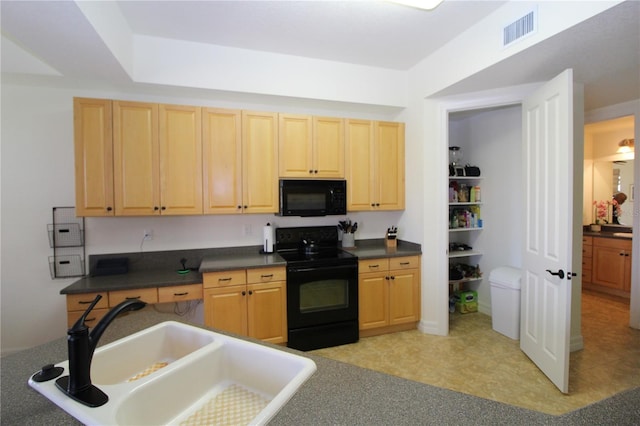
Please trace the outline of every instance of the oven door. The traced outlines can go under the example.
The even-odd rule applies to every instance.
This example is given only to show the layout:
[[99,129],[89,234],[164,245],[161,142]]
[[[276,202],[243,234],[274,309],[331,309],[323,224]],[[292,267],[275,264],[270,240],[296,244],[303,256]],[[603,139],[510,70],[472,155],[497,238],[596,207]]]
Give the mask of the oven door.
[[287,268],[287,320],[289,329],[295,329],[339,322],[358,320],[358,268],[357,264],[313,267],[299,267],[291,266]]

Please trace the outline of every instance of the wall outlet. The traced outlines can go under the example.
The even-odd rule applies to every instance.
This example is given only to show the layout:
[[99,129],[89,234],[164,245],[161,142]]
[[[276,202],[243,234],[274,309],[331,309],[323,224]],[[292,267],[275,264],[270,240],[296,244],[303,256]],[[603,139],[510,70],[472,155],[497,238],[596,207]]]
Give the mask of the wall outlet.
[[153,240],[153,230],[149,229],[145,230],[144,231],[144,235],[143,239],[146,241]]
[[252,227],[250,224],[247,224],[243,225],[243,235],[246,236],[250,236],[252,233]]

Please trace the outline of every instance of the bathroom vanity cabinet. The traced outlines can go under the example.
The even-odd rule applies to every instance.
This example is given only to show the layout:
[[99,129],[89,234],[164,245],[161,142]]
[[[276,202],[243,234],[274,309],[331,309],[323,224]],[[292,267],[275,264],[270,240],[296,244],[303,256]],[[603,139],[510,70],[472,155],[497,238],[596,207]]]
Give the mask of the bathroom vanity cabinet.
[[591,265],[590,274],[587,274],[585,264],[589,258],[583,251],[583,284],[584,288],[590,289],[624,297],[630,298],[632,254],[632,240],[628,239],[597,237],[592,237],[592,242],[591,249],[587,244],[587,254],[591,250]]

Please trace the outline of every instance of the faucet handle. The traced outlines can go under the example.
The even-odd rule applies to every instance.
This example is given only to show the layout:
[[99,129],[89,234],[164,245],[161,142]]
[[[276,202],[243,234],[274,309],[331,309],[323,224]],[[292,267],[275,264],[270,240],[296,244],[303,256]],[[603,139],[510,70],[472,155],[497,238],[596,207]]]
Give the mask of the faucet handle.
[[102,295],[98,294],[85,311],[72,327],[68,331],[69,333],[83,331],[89,328],[85,325],[85,321],[87,316],[95,306],[101,299]]

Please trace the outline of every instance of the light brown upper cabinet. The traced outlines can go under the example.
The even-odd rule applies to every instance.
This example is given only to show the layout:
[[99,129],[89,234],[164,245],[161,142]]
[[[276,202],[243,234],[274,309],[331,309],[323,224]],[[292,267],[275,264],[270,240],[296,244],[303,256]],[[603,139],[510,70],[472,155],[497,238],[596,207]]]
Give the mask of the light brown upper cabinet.
[[76,198],[76,215],[81,216],[113,216],[115,212],[114,207],[113,176],[112,112],[112,101],[104,99],[74,98],[74,140],[75,162]]
[[315,117],[303,115],[279,114],[279,176],[293,178],[344,178],[344,120],[339,118],[321,117]]
[[203,167],[204,189],[204,214],[226,214],[241,213],[243,205],[242,182],[242,153],[241,110],[207,108],[203,109]]
[[404,123],[392,122],[384,122],[347,119],[346,124],[346,167],[348,199],[348,211],[402,210],[405,206]]
[[243,190],[242,209],[243,213],[274,213],[278,211],[279,188],[278,183],[278,113],[242,111],[242,184]]
[[156,104],[136,102],[113,101],[114,187],[116,216],[167,215],[203,214],[202,187],[201,109],[198,107]]

